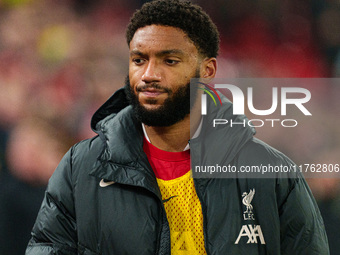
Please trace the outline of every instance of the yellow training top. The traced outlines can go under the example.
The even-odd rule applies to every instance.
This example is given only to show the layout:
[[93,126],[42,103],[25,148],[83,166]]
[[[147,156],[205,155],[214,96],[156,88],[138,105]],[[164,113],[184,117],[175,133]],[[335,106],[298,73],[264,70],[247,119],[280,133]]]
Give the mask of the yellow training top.
[[203,226],[203,219],[201,205],[196,193],[193,180],[190,176],[190,170],[184,175],[172,180],[167,180],[157,179],[160,189],[170,228],[171,244],[171,254],[206,254],[204,243]]

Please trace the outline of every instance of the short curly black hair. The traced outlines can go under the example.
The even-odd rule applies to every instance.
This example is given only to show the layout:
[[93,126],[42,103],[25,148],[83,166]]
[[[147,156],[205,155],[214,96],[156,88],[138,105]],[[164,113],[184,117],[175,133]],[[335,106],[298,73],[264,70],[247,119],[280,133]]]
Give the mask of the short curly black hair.
[[217,57],[219,48],[219,33],[216,26],[206,12],[199,6],[194,4],[189,1],[173,0],[157,0],[147,3],[134,13],[127,28],[126,35],[127,44],[129,45],[136,31],[140,28],[150,25],[161,25],[179,28],[184,31],[193,42],[201,54],[206,57]]

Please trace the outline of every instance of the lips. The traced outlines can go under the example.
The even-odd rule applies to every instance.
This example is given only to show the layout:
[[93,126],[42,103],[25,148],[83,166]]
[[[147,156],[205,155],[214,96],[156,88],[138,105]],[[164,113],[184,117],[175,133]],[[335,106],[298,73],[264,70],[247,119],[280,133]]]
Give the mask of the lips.
[[152,88],[148,88],[148,89],[141,90],[140,92],[144,94],[146,96],[150,97],[154,97],[158,96],[163,93],[166,93],[162,90]]
[[161,95],[159,94],[163,94],[161,92],[153,91],[142,91],[144,92],[140,92],[149,97],[155,97]]
[[167,93],[167,91],[163,89],[152,87],[145,87],[147,88],[139,87],[141,88],[137,88],[137,91],[143,95],[149,97],[156,97],[164,93]]

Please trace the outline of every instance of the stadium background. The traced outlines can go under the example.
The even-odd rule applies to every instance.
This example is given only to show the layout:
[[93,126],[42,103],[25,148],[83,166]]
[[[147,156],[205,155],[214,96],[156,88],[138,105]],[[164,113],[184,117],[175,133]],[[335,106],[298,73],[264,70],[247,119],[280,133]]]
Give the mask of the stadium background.
[[[125,41],[124,32],[130,16],[145,1],[129,0],[122,1],[62,0],[0,0],[0,255],[23,254],[48,180],[66,150],[77,141],[94,136],[89,125],[92,114],[115,90],[122,86],[127,73],[128,51]],[[334,78],[340,76],[340,2],[336,0],[242,0],[234,1],[212,0],[208,1],[196,0],[209,13],[218,26],[221,36],[218,77],[286,78],[290,77],[305,78]],[[300,133],[291,132],[287,134],[272,130],[260,131],[258,135],[268,143],[281,150],[298,163],[339,163],[340,153],[339,110],[340,88],[324,85],[313,89],[317,91],[318,105],[313,105],[318,117],[315,123]],[[331,247],[331,254],[340,254],[340,186],[338,178],[308,179],[323,214]]]

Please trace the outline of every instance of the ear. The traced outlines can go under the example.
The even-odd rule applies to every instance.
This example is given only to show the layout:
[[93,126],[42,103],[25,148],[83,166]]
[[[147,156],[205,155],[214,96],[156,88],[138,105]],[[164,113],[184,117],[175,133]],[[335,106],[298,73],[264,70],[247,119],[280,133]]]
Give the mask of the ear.
[[216,74],[217,68],[217,62],[216,58],[212,58],[207,58],[202,61],[201,66],[201,77],[204,78],[214,78]]

